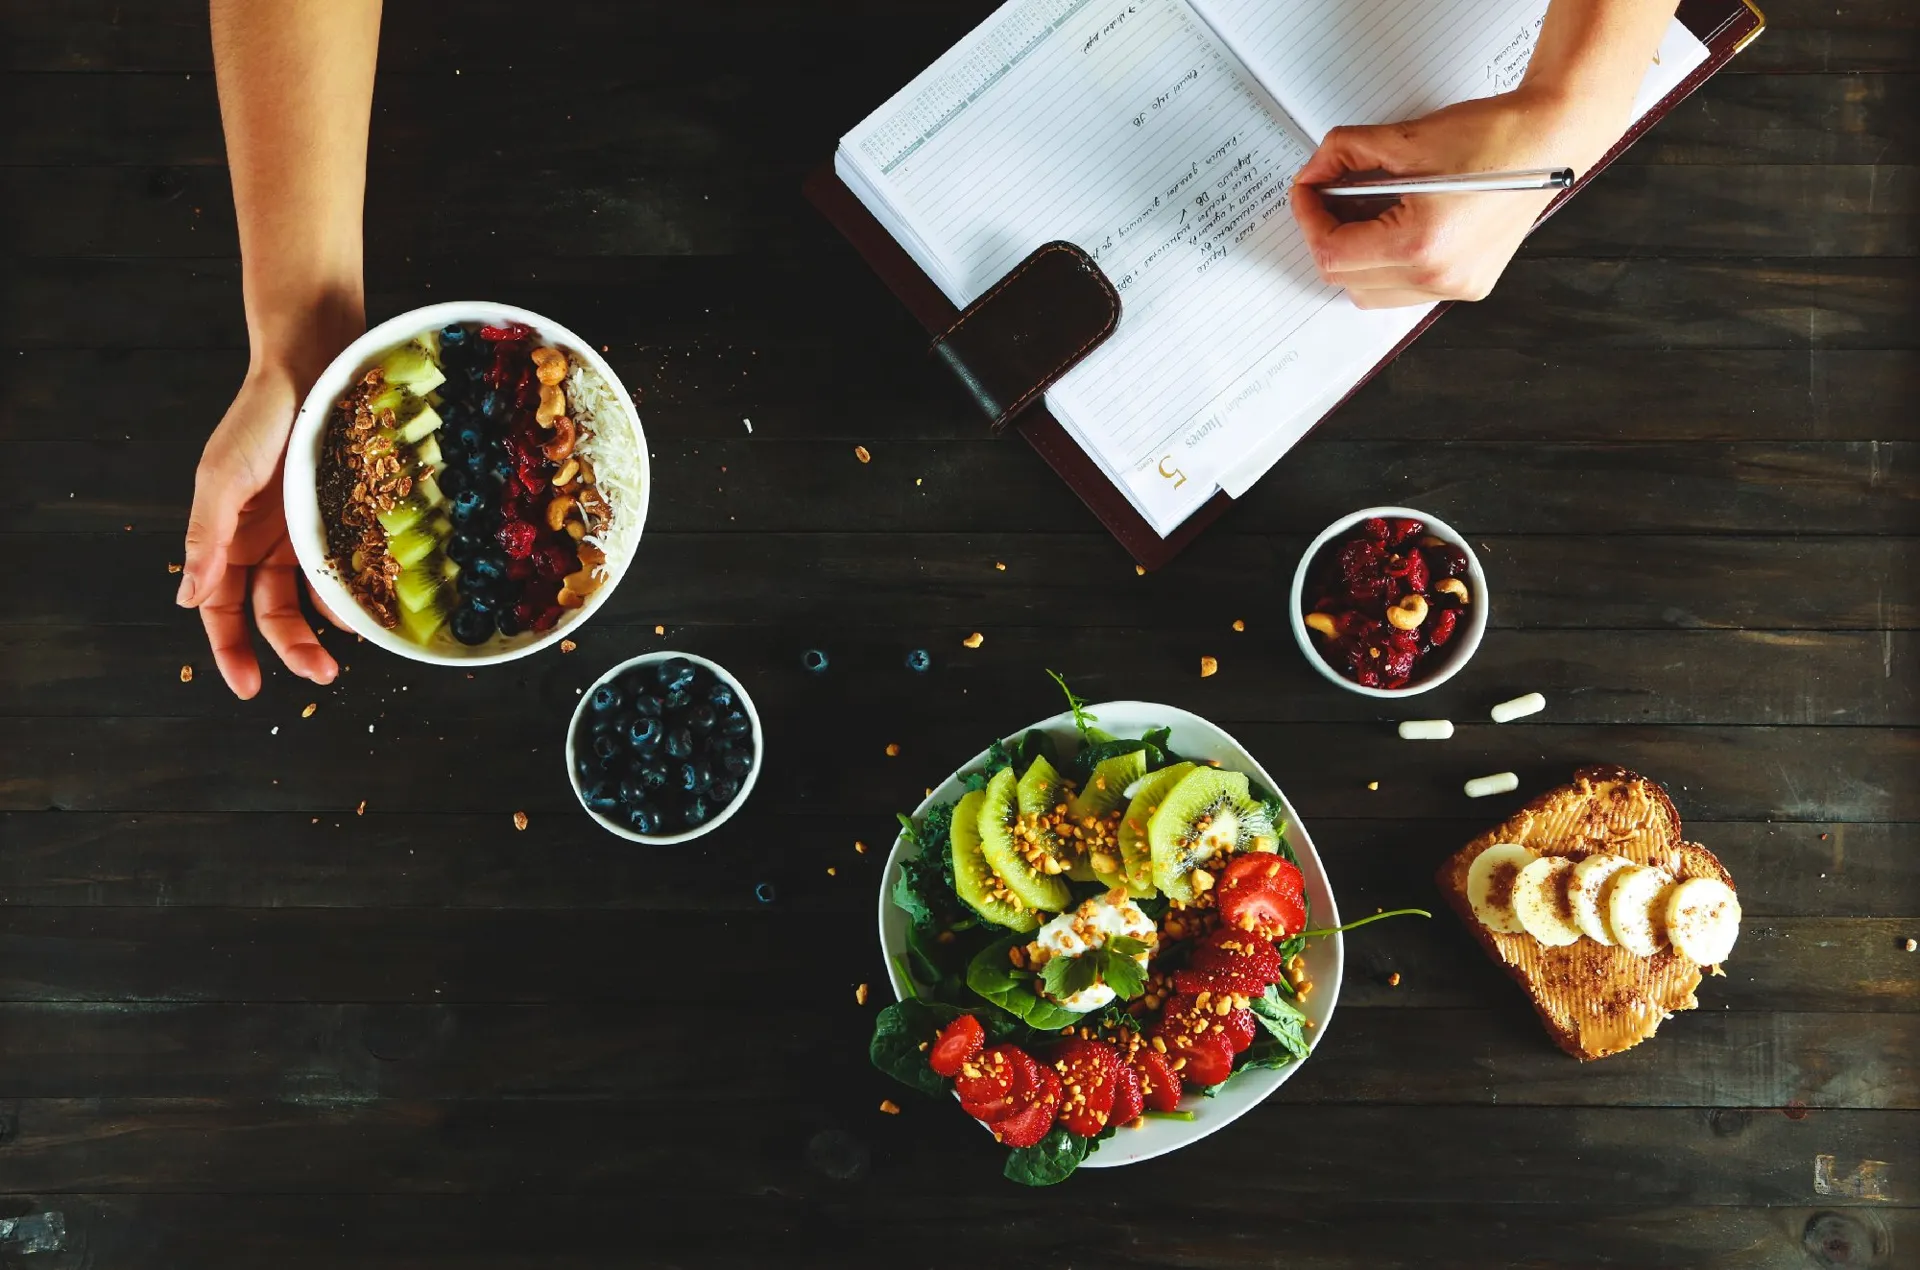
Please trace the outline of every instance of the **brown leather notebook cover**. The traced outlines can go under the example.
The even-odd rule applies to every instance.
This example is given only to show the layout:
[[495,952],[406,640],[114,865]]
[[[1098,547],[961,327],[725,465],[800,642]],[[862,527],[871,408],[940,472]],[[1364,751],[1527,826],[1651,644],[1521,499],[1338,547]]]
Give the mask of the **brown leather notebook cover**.
[[[1071,487],[1139,564],[1153,570],[1167,563],[1231,505],[1232,499],[1219,492],[1166,538],[1161,538],[1040,402],[1021,412],[1014,427]],[[806,177],[802,193],[843,234],[930,335],[950,329],[959,312],[835,174],[830,160]],[[1746,0],[1681,0],[1676,15],[1709,50],[1706,60],[1623,135],[1619,142],[1549,206],[1540,219],[1545,220],[1762,31],[1765,22],[1761,11]],[[1354,392],[1387,365],[1450,306],[1441,303],[1354,386]],[[1322,416],[1321,423],[1352,396],[1351,391]]]

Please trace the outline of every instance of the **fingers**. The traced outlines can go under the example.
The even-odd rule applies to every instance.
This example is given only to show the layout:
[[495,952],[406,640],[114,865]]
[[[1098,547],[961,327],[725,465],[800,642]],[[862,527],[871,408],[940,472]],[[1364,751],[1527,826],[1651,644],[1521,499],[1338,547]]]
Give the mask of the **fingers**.
[[1423,290],[1387,287],[1364,290],[1349,290],[1349,297],[1356,307],[1369,310],[1431,304],[1445,298]]
[[290,671],[317,684],[331,683],[338,673],[337,663],[324,649],[300,609],[295,568],[285,564],[266,563],[253,571],[252,594],[254,623]]
[[175,601],[184,608],[203,603],[215,590],[225,584],[229,551],[241,510],[250,494],[223,466],[203,460],[195,477],[195,492],[187,530],[183,576]]
[[236,567],[223,569],[199,598],[197,604],[212,650],[216,665],[229,688],[242,700],[249,700],[257,694],[261,685],[261,674],[253,649],[244,607],[247,570]]
[[1348,173],[1382,171],[1396,175],[1413,175],[1421,170],[1418,154],[1409,150],[1409,124],[1335,127],[1327,133],[1318,148],[1296,176],[1296,181],[1311,185],[1325,183]]

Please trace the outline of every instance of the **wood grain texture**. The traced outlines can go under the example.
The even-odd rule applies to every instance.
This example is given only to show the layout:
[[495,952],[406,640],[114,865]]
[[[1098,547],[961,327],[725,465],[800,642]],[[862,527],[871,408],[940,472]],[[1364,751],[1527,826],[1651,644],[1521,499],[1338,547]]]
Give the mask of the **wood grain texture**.
[[[1902,1267],[1920,1236],[1920,960],[1903,942],[1920,934],[1920,509],[1916,509],[1920,15],[1907,0],[1764,0],[1769,30],[1528,243],[1489,301],[1455,309],[1163,573],[1145,578],[1025,446],[986,442],[965,398],[927,361],[923,334],[797,194],[836,136],[992,9],[993,0],[634,3],[387,2],[368,189],[369,318],[479,293],[547,311],[601,345],[640,402],[659,494],[635,569],[577,646],[476,674],[420,667],[326,633],[349,671],[325,690],[272,670],[254,703],[221,689],[196,618],[170,605],[197,451],[247,367],[236,241],[203,0],[0,0],[0,445],[13,497],[1,498],[0,799],[0,1215],[61,1212],[65,1245],[19,1264],[79,1267],[852,1267],[1392,1270]],[[1348,917],[1434,901],[1435,863],[1581,763],[1624,762],[1668,784],[1688,830],[1732,869],[1748,918],[1733,958],[1652,1044],[1593,1065],[1566,1060],[1450,913],[1352,933],[1340,1009],[1313,1060],[1246,1120],[1174,1157],[1033,1194],[1002,1180],[998,1150],[953,1108],[894,1087],[863,1058],[885,983],[870,926],[894,814],[993,735],[1060,708],[1047,666],[1089,697],[1162,700],[1221,721],[1270,767],[1306,820]],[[655,853],[612,839],[578,812],[558,750],[576,694],[614,660],[662,646],[709,653],[748,682],[772,737],[761,787],[739,817],[692,849]],[[1291,645],[1285,585],[1307,540],[1336,515],[1379,501],[1421,505],[1469,533],[1492,579],[1492,631],[1468,672],[1418,701],[1372,703],[1322,683]],[[1537,689],[1549,711],[1512,726],[1481,722],[1490,703]],[[1445,746],[1400,743],[1394,721],[1453,718]],[[1465,778],[1510,768],[1520,793],[1468,801]],[[827,675],[800,670],[804,648],[832,654]]]

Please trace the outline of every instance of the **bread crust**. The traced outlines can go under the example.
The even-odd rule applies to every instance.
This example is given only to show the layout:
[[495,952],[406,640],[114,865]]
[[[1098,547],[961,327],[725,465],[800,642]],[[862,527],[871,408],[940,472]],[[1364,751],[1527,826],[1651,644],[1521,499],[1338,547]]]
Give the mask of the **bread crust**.
[[1733,886],[1731,875],[1707,847],[1683,839],[1678,811],[1666,789],[1642,775],[1612,764],[1577,769],[1571,782],[1537,797],[1500,824],[1479,835],[1442,863],[1435,876],[1442,894],[1480,945],[1525,991],[1552,1039],[1562,1050],[1583,1062],[1620,1052],[1652,1036],[1661,1021],[1675,1011],[1695,1008],[1702,968],[1668,947],[1649,959],[1587,939],[1552,949],[1525,935],[1489,932],[1473,915],[1465,884],[1472,860],[1493,843],[1515,842],[1543,855],[1561,855],[1579,859],[1605,851],[1663,869],[1677,878],[1713,877]]

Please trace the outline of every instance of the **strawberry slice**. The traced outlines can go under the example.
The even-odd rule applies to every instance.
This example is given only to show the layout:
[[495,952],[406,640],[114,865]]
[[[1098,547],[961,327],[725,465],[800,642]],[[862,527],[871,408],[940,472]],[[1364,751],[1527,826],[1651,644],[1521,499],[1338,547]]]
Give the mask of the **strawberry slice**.
[[1040,1065],[1027,1053],[1015,1046],[1002,1044],[986,1048],[976,1059],[963,1063],[954,1083],[964,1109],[977,1119],[990,1123],[997,1121],[1026,1105],[1032,1092],[1040,1086]]
[[1221,965],[1202,969],[1198,967],[1175,972],[1172,979],[1177,994],[1196,995],[1203,990],[1213,994],[1238,994],[1251,997],[1261,995],[1269,982],[1244,967],[1229,965]]
[[1184,1049],[1182,1056],[1186,1061],[1180,1073],[1184,1081],[1205,1086],[1217,1085],[1227,1079],[1232,1070],[1233,1053],[1225,1036],[1215,1031],[1201,1036]]
[[964,1064],[980,1054],[984,1045],[984,1028],[972,1014],[960,1016],[941,1030],[930,1048],[929,1055],[929,1067],[938,1075],[948,1078],[958,1077]]
[[[1192,969],[1205,972],[1223,969],[1250,974],[1265,983],[1277,983],[1284,975],[1284,965],[1281,956],[1271,941],[1230,927],[1215,929],[1196,949],[1191,962]],[[1257,990],[1249,995],[1259,995]]]
[[1304,880],[1296,866],[1276,855],[1257,853],[1236,859],[1225,872],[1216,892],[1216,902],[1224,925],[1271,940],[1284,938],[1305,929]]
[[1145,1106],[1149,1109],[1166,1112],[1176,1110],[1181,1093],[1182,1083],[1179,1074],[1174,1071],[1167,1056],[1149,1047],[1143,1047],[1133,1056],[1133,1066],[1138,1076]]
[[1051,1067],[1060,1077],[1062,1090],[1059,1120],[1068,1131],[1082,1137],[1094,1137],[1104,1130],[1111,1114],[1122,1067],[1118,1052],[1104,1043],[1077,1039],[1066,1042],[1053,1051]]
[[1022,1148],[1033,1146],[1046,1136],[1053,1124],[1060,1105],[1062,1089],[1059,1078],[1052,1070],[1034,1063],[1035,1082],[1031,1099],[1011,1114],[990,1125],[996,1140],[1009,1147]]
[[1220,1020],[1220,1035],[1226,1039],[1233,1054],[1237,1054],[1251,1046],[1257,1035],[1257,1022],[1252,1012],[1245,1008],[1236,1008]]
[[1109,1122],[1118,1125],[1130,1124],[1142,1115],[1144,1108],[1144,1093],[1141,1078],[1133,1066],[1123,1062],[1117,1067],[1114,1102],[1109,1117]]

